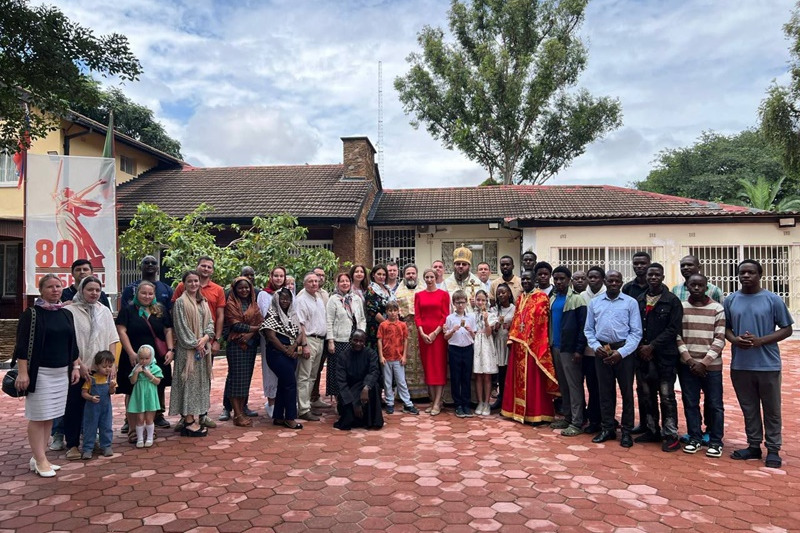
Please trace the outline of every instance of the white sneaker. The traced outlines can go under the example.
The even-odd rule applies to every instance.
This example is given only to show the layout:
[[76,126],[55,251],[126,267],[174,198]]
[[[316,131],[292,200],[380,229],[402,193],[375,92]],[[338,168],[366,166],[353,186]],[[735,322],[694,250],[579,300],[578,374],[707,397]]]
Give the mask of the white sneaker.
[[[153,440],[151,439],[149,439],[144,442],[144,447],[147,448],[152,447],[153,445]],[[138,444],[137,442],[137,446],[138,448]]]
[[482,405],[482,409],[480,414],[483,416],[489,415],[490,414],[490,410],[488,404],[489,403],[483,402]]
[[265,408],[267,415],[268,419],[273,417],[274,409],[274,404],[270,406],[269,402],[265,402]]
[[142,448],[145,446],[145,442],[142,440],[138,440],[136,443],[136,448]]
[[54,434],[52,442],[49,447],[50,451],[59,451],[64,450],[65,446],[64,439],[64,435],[59,433]]

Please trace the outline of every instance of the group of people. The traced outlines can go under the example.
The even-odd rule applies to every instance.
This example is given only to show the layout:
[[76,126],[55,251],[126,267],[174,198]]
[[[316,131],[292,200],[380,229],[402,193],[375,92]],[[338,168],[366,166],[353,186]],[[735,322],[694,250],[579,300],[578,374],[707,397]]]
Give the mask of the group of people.
[[[780,297],[760,287],[761,265],[749,259],[737,266],[742,289],[726,297],[702,275],[697,257],[683,257],[680,266],[685,282],[670,289],[664,285],[664,268],[641,251],[631,259],[636,277],[623,285],[622,273],[593,266],[583,273],[537,261],[533,251],[524,252],[519,276],[512,256],[499,258],[500,276],[491,281],[489,264],[478,264],[478,275],[472,273],[472,251],[462,246],[454,251],[451,275],[440,260],[423,270],[420,284],[417,265],[357,265],[335,277],[331,294],[324,289],[326,273],[319,267],[304,275],[299,293],[284,267],[274,267],[265,289],[255,287],[255,271],[247,266],[227,289],[213,282],[214,259],[201,256],[196,269],[185,273],[175,290],[158,279],[158,261],[149,255],[141,261],[142,279],[124,288],[115,322],[100,282],[85,259],[73,263],[74,285],[64,288],[57,276],[45,275],[39,285],[41,295],[20,319],[14,359],[19,364],[18,390],[25,391],[32,471],[49,478],[60,468],[47,460],[45,450],[65,449],[69,460],[91,459],[94,452],[112,456],[111,394],[125,394],[126,418],[122,430],[137,447],[153,446],[155,429],[172,427],[163,414],[181,415],[175,429],[188,437],[202,437],[217,423],[209,417],[213,357],[224,339],[227,368],[221,420],[248,427],[258,413],[249,406],[251,380],[260,352],[265,410],[276,426],[301,430],[304,422],[319,421],[323,410],[333,407],[323,396],[335,397],[338,430],[381,428],[400,400],[404,414],[419,415],[415,400],[430,399],[424,413],[437,417],[451,403],[457,417],[488,416],[497,409],[503,417],[537,426],[548,425],[567,437],[593,432],[595,444],[614,439],[621,425],[621,446],[661,441],[663,450],[695,453],[705,445],[707,456],[721,457],[723,436],[722,351],[726,340],[732,344],[731,379],[745,418],[748,447],[731,453],[734,459],[759,459],[766,434],[766,466],[781,466],[780,357],[777,343],[792,333],[792,319]],[[687,433],[679,439],[674,382],[680,379]],[[616,421],[617,386],[622,400],[622,418]],[[635,424],[634,389],[638,397],[639,425]],[[320,394],[322,370],[327,366],[324,395]]]

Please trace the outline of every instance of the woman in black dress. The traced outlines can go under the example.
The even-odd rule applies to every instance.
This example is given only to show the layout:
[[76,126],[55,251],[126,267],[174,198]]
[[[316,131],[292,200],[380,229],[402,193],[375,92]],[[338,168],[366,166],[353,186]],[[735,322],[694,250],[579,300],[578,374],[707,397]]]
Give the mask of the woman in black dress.
[[[137,360],[137,351],[143,345],[157,346],[154,336],[166,344],[167,350],[166,354],[159,354],[156,348],[156,361],[164,375],[158,386],[160,409],[154,422],[157,427],[169,427],[169,423],[164,418],[165,401],[164,397],[166,387],[170,386],[172,381],[171,363],[174,357],[174,345],[171,316],[155,298],[155,286],[148,281],[142,281],[138,286],[132,304],[122,307],[116,321],[118,334],[123,347],[119,363],[117,393],[124,394],[126,407],[133,387],[128,378]],[[135,438],[135,432],[131,431],[132,425],[126,420],[122,430]]]
[[366,341],[366,333],[362,330],[355,330],[350,339],[350,347],[337,363],[335,377],[338,389],[337,407],[340,418],[333,426],[338,429],[345,430],[360,427],[371,429],[380,429],[384,423],[382,414],[379,381],[380,367],[378,354],[370,348],[365,347]]
[[63,286],[59,278],[52,274],[47,274],[39,282],[40,298],[36,299],[34,307],[26,309],[18,321],[17,338],[12,363],[18,363],[18,376],[15,385],[18,391],[26,391],[25,416],[29,421],[27,434],[33,455],[30,461],[30,469],[43,477],[53,477],[61,467],[49,463],[45,454],[53,420],[64,415],[69,384],[78,384],[80,377],[80,362],[73,317],[60,301]]

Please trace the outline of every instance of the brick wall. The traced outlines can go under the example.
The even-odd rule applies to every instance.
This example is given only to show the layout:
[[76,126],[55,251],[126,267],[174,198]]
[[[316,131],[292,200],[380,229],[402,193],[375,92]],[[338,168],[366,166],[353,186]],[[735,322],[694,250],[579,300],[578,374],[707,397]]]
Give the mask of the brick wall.
[[340,229],[343,242],[342,249],[348,253],[336,253],[336,239],[334,239],[335,253],[344,260],[349,260],[356,264],[363,264],[369,267],[372,263],[372,245],[370,232],[367,222],[367,217],[379,187],[375,164],[375,150],[368,137],[343,137],[343,160],[346,176],[352,178],[356,177],[363,178],[373,185],[355,226],[344,227]]

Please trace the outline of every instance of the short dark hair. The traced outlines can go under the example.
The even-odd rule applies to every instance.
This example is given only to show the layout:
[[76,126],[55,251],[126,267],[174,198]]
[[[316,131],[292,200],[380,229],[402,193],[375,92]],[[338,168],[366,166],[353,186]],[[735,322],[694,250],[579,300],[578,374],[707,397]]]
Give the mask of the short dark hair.
[[595,271],[599,273],[602,279],[603,277],[603,280],[606,276],[605,270],[601,267],[597,265],[593,265],[595,266],[590,266],[587,271],[587,277],[590,272]]
[[205,255],[198,257],[197,263],[198,265],[202,262],[207,261],[211,261],[213,265],[215,262],[213,258],[209,256]]
[[752,264],[756,266],[759,276],[763,275],[763,268],[761,264],[757,261],[753,259],[746,259],[742,261],[737,265],[737,275],[742,265],[747,264]]
[[567,278],[571,278],[572,277],[572,273],[569,268],[564,265],[560,265],[553,269],[552,274],[554,275],[557,273],[561,273],[566,274]]
[[[689,280],[694,277],[701,277],[705,283],[708,283],[708,277],[703,274],[699,272],[695,274],[692,274],[689,278]],[[687,282],[688,284],[688,279]]]
[[94,362],[95,366],[99,366],[105,362],[114,364],[116,361],[115,355],[111,352],[107,350],[102,350],[97,353],[94,358]]
[[649,262],[651,259],[651,257],[649,253],[645,251],[638,251],[633,254],[632,259],[634,259],[637,257],[645,257]]
[[385,307],[386,311],[393,310],[398,310],[399,312],[399,306],[396,301],[390,301],[385,304]]
[[547,269],[552,275],[553,269],[553,268],[548,262],[544,261],[539,261],[541,262],[536,263],[533,270],[534,274],[540,269],[544,268]]
[[484,265],[484,264],[490,268],[491,270],[491,266],[488,262],[484,261],[482,261],[478,263],[477,266]]
[[90,270],[94,271],[90,261],[89,260],[84,258],[82,258],[75,260],[72,264],[70,269],[71,273],[76,267],[84,265],[90,265]]
[[509,259],[512,263],[513,266],[514,262],[514,258],[509,255],[505,255],[501,257],[500,260],[501,261],[504,259]]
[[648,271],[651,268],[656,268],[660,270],[663,275],[664,271],[664,267],[660,263],[654,262],[655,263],[651,263],[648,267]]
[[398,264],[394,261],[391,260],[386,263],[387,268],[389,266],[398,266]]

